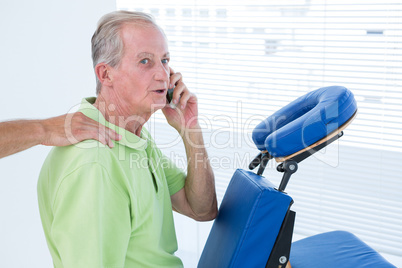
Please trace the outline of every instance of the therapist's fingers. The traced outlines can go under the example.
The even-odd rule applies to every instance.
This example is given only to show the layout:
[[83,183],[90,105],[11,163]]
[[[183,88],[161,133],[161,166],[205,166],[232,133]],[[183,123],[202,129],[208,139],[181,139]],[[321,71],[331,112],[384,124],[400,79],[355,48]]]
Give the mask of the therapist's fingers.
[[120,140],[121,136],[111,129],[106,127],[92,119],[89,118],[80,112],[72,114],[68,114],[48,119],[42,120],[42,124],[45,131],[45,136],[42,144],[52,146],[65,146],[78,143],[79,142],[90,139],[94,139],[110,147],[114,147],[113,140]]

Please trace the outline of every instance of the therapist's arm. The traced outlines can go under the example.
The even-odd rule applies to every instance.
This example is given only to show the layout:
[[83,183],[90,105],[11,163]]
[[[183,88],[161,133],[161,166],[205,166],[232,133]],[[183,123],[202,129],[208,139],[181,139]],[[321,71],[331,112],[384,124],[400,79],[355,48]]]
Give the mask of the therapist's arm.
[[22,151],[39,144],[53,146],[64,146],[74,144],[87,139],[95,139],[108,146],[113,148],[113,140],[117,140],[121,137],[112,130],[87,117],[78,111],[77,113],[69,114],[42,120],[19,120],[4,122],[0,122],[0,158]]

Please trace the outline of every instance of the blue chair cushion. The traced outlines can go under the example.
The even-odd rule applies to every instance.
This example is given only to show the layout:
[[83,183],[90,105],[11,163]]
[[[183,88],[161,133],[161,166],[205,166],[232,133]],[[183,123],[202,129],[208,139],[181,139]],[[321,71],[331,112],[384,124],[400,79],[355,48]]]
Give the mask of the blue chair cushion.
[[265,178],[248,171],[238,169],[233,175],[221,204],[218,215],[213,225],[201,256],[198,265],[199,268],[224,268],[265,267],[285,216],[292,202],[292,198],[286,194],[278,191],[274,189],[274,185]]
[[378,253],[354,235],[348,232],[342,231],[334,231],[313,236],[294,242],[292,245],[290,256],[290,263],[293,268],[349,268],[397,268],[387,261]]
[[256,126],[252,135],[253,140],[259,150],[263,151],[266,150],[274,157],[282,157],[290,155],[307,147],[327,136],[332,132],[336,130],[353,116],[357,110],[357,105],[353,93],[344,87],[338,86],[331,86],[318,89],[298,98],[273,114]]

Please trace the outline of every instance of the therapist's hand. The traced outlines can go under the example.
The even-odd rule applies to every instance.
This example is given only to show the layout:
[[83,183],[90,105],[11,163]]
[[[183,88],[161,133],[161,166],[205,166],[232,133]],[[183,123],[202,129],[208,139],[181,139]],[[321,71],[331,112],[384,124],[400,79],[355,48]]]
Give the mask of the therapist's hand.
[[55,146],[65,146],[77,143],[84,140],[90,139],[94,139],[112,148],[114,146],[112,140],[120,140],[121,136],[112,130],[89,118],[80,112],[77,112],[73,114],[68,114],[39,121],[43,127],[44,133],[40,143],[44,145]]
[[19,120],[0,122],[0,158],[14,154],[40,144],[54,146],[64,146],[74,144],[87,139],[95,139],[108,146],[113,148],[113,140],[118,140],[122,137],[112,130],[85,116],[84,114],[78,112],[73,114],[69,114],[42,120]]

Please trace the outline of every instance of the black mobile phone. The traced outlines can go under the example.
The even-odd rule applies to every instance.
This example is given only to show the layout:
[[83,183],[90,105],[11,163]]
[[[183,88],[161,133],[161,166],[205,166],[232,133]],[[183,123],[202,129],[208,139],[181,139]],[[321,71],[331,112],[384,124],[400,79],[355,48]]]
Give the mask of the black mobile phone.
[[173,109],[177,108],[175,107],[177,106],[173,103],[172,102],[173,96],[173,92],[175,87],[174,87],[170,89],[168,89],[166,97],[170,107]]
[[170,104],[173,98],[173,93],[174,87],[172,88],[167,90],[167,94],[166,97],[169,104]]

